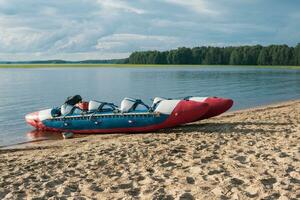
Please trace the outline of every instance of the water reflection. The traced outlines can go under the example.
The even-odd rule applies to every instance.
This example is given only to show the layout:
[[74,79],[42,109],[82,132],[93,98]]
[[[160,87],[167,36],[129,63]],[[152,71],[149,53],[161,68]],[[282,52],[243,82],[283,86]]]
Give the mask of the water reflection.
[[31,141],[35,141],[39,140],[37,141],[46,140],[59,140],[63,139],[62,133],[58,132],[49,132],[37,130],[33,130],[29,132],[26,135],[28,140]]
[[[33,131],[29,131],[26,135],[28,140],[30,141],[34,141],[51,140],[60,140],[64,139],[62,133],[60,132],[43,131],[37,130],[31,130]],[[78,138],[85,137],[88,135],[86,134],[74,134],[74,138]]]

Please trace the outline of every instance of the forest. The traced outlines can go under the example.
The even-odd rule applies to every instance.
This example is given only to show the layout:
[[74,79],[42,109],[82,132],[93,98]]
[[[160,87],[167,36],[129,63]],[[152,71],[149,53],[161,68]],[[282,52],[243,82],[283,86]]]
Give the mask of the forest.
[[132,64],[191,64],[214,65],[300,65],[300,42],[297,46],[293,47],[286,45],[274,45],[264,46],[260,45],[246,46],[213,47],[209,46],[206,46],[190,48],[182,47],[175,49],[167,51],[147,51],[133,52],[126,61],[127,63]]

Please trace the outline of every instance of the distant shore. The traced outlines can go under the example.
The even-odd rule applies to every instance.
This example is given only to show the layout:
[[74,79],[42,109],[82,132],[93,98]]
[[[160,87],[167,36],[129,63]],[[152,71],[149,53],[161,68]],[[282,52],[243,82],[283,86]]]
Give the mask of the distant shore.
[[141,134],[122,134],[94,135],[82,138],[45,142],[36,142],[23,149],[0,150],[0,165],[1,169],[0,188],[0,199],[46,198],[57,197],[65,198],[70,196],[91,199],[95,198],[106,199],[130,198],[153,199],[240,199],[296,199],[300,197],[299,151],[300,145],[300,100],[296,100],[262,107],[231,112],[218,117],[155,133]]
[[300,69],[300,66],[286,66],[266,65],[198,65],[184,64],[180,65],[160,64],[77,64],[73,64],[69,63],[71,64],[0,64],[0,69],[3,68],[81,68],[88,67],[92,68],[109,67],[121,68],[125,67],[163,67],[161,68],[167,67],[165,68],[172,67],[246,67],[244,68],[251,67],[264,68],[285,69]]

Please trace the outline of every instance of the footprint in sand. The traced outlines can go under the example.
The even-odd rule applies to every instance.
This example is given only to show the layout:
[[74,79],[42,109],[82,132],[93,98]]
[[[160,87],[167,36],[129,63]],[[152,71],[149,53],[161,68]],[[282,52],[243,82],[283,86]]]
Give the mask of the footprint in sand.
[[283,152],[282,151],[279,155],[280,158],[290,157],[289,156],[287,153]]
[[230,181],[230,182],[233,187],[237,187],[245,183],[244,182],[244,181],[240,179],[236,178],[232,178]]
[[161,188],[157,190],[153,195],[153,200],[162,200],[160,199],[169,200],[174,200],[174,199],[171,195],[167,195],[164,189],[165,188]]
[[233,159],[238,161],[242,164],[246,164],[247,162],[246,163],[247,157],[245,156],[237,156]]
[[201,158],[201,162],[205,164],[210,162],[214,160],[220,158],[218,156],[214,155],[210,156],[208,156],[203,158],[202,160]]
[[264,200],[273,200],[277,199],[281,196],[280,193],[274,193],[272,194],[267,196],[261,199]]
[[4,199],[4,198],[10,191],[10,190],[2,188],[0,190],[0,199]]
[[53,188],[58,185],[62,185],[66,179],[64,177],[63,179],[59,179],[51,180],[43,184],[44,187],[47,188]]
[[258,195],[259,188],[257,187],[252,186],[248,186],[245,190],[245,195],[250,198],[256,198]]
[[182,194],[179,198],[179,200],[194,200],[195,198],[189,193],[186,193]]
[[194,184],[195,183],[195,179],[192,177],[186,177],[186,180],[188,184]]
[[225,172],[225,170],[221,168],[219,169],[210,170],[208,173],[208,175],[212,175],[219,174]]
[[140,188],[133,188],[129,190],[126,192],[126,193],[134,197],[138,197],[140,193]]
[[131,182],[129,183],[120,184],[116,187],[118,187],[118,189],[129,189],[133,187],[133,183]]
[[270,178],[262,179],[260,180],[262,184],[263,184],[265,188],[269,189],[273,189],[273,183],[274,185],[277,181],[276,178],[272,177]]
[[57,189],[57,192],[65,195],[70,195],[72,193],[79,192],[79,188],[77,184],[75,183],[70,183],[66,185],[64,185],[62,186]]
[[92,183],[89,188],[91,190],[97,192],[102,192],[105,190],[103,189],[96,184],[94,183]]

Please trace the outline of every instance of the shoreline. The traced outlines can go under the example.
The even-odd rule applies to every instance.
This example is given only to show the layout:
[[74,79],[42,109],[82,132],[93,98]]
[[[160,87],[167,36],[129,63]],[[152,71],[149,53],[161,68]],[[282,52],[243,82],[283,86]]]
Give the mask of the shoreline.
[[223,114],[219,117],[223,116],[226,116],[228,114],[232,114],[244,112],[253,111],[258,111],[266,109],[276,108],[284,106],[288,106],[294,103],[300,102],[300,99],[296,98],[298,99],[294,99],[283,101],[278,101],[271,103],[266,104],[252,107],[248,108],[244,108],[237,110],[230,111]]
[[174,67],[179,68],[189,67],[193,68],[212,67],[243,67],[246,69],[250,67],[266,69],[293,69],[300,70],[300,66],[292,66],[270,65],[210,65],[188,64],[73,64],[69,63],[67,64],[0,64],[0,69],[25,69],[46,68],[103,68],[101,67],[106,68],[104,67],[111,68],[143,68],[141,67],[148,68],[155,68],[159,67],[164,68],[170,68]]
[[[217,117],[221,118],[229,116],[232,114],[236,114],[245,112],[254,111],[259,111],[267,109],[276,108],[284,106],[288,106],[291,104],[295,103],[300,102],[300,99],[292,99],[294,100],[280,101],[263,105],[251,107],[252,108],[245,108],[237,110],[229,111]],[[66,140],[62,138],[60,139],[47,139],[43,138],[45,139],[39,139],[30,141],[26,141],[14,144],[4,145],[0,146],[0,152],[1,154],[1,150],[11,150],[9,149],[15,150],[26,149],[26,145],[30,145],[35,144],[39,145],[40,144],[47,144],[48,142],[52,142],[64,140]],[[80,137],[77,137],[71,138],[71,140],[80,138],[82,137],[83,138],[91,136],[110,135],[136,135],[133,133],[118,133],[114,134],[80,134],[79,133]],[[142,134],[148,134],[146,133],[137,133],[137,135]],[[159,133],[165,131],[163,130],[157,132],[159,135]],[[193,122],[196,123],[200,123],[198,122]],[[211,118],[213,119],[217,118],[215,117],[216,118]],[[156,133],[155,131],[154,134]]]
[[[217,117],[222,118],[232,114],[236,114],[244,112],[265,110],[263,109],[277,108],[283,106],[287,106],[293,103],[300,102],[300,99],[292,99],[294,100],[281,101],[263,105],[251,107],[252,108],[246,108],[237,110],[229,111]],[[62,138],[60,139],[47,139],[43,138],[45,139],[39,139],[30,141],[26,141],[14,144],[4,145],[0,146],[0,152],[1,154],[1,150],[11,150],[9,149],[15,150],[19,150],[26,149],[26,145],[30,145],[37,144],[37,145],[42,144],[47,144],[48,142],[52,142],[64,140],[66,140]],[[116,135],[114,134],[80,134],[79,133],[80,137],[75,137],[70,139],[77,139],[81,137],[83,138],[91,136],[108,135]],[[128,135],[134,135],[134,133],[117,133],[115,134]],[[156,132],[159,133],[165,130],[163,130]],[[139,134],[148,134],[146,133],[136,133]]]
[[25,148],[8,149],[0,150],[0,165],[1,169],[0,190],[0,198],[8,199],[19,198],[81,197],[88,199],[98,198],[105,199],[116,199],[120,198],[131,199],[153,199],[157,198],[170,199],[218,199],[222,198],[241,199],[277,199],[295,199],[300,197],[300,162],[299,158],[300,140],[300,100],[289,101],[229,112],[217,117],[171,129],[158,131],[158,133],[94,135],[67,140],[37,142]]

